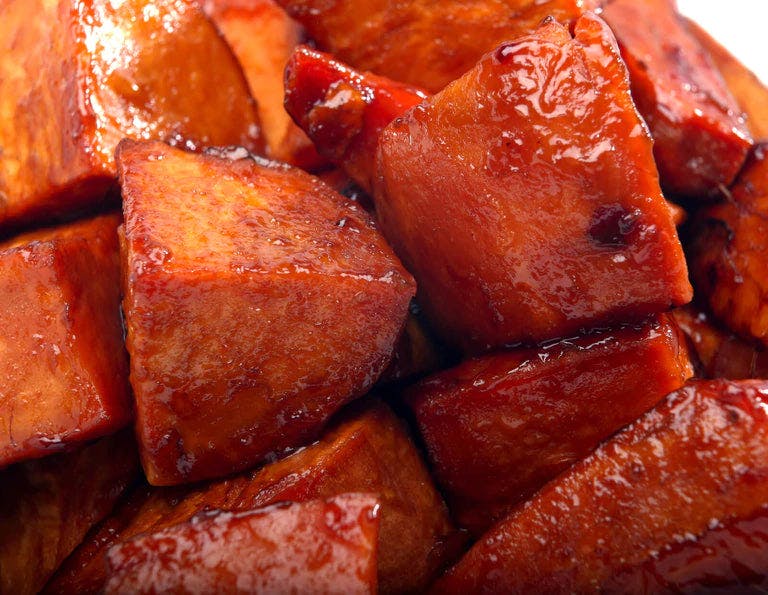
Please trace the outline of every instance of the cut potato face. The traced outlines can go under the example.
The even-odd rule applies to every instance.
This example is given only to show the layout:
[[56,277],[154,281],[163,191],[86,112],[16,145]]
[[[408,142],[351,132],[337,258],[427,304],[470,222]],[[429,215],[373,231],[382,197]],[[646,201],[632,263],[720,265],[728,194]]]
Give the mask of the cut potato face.
[[120,312],[120,275],[117,229],[120,219],[116,214],[22,235],[0,245],[0,378],[0,468],[12,463],[55,453],[79,443],[116,432],[131,422],[133,416],[128,381],[128,361],[124,346]]
[[192,150],[214,145],[241,144],[256,152],[263,150],[256,107],[237,61],[195,0],[131,0],[117,3],[106,0],[13,0],[3,3],[0,36],[0,230],[59,217],[69,217],[101,203],[115,176],[113,152],[122,137],[161,139]]
[[632,103],[625,71],[610,31],[600,19],[590,15],[577,22],[574,38],[563,26],[548,21],[536,33],[500,47],[459,80],[392,123],[383,131],[379,145],[377,182],[374,194],[377,214],[383,231],[418,282],[422,305],[443,338],[467,351],[478,351],[520,342],[533,342],[570,335],[579,329],[632,320],[690,301],[691,291],[682,250],[666,203],[661,195],[648,134]]

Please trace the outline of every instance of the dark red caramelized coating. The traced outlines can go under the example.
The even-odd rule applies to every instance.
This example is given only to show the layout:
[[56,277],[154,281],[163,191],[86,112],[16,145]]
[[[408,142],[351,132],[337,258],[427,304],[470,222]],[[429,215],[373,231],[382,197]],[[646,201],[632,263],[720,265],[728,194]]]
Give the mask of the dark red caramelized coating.
[[411,0],[407,2],[391,0],[277,0],[292,16],[304,25],[311,38],[317,42],[320,48],[330,52],[356,68],[373,72],[436,92],[472,68],[481,56],[501,43],[532,32],[545,17],[552,16],[561,22],[567,23],[600,4],[597,0],[440,0]]
[[0,467],[26,459],[40,457],[88,440],[115,432],[129,423],[132,417],[128,380],[128,361],[124,346],[120,314],[120,270],[117,229],[120,219],[118,215],[107,215],[54,228],[27,233],[0,245],[0,394]]
[[574,39],[563,26],[548,21],[534,34],[505,45],[483,58],[471,72],[385,128],[379,143],[376,207],[382,229],[419,283],[420,303],[444,338],[470,351],[523,341],[532,342],[573,334],[581,328],[634,320],[690,300],[691,294],[683,253],[668,208],[659,188],[650,139],[631,101],[626,73],[609,28],[592,14],[577,21]]
[[379,523],[379,504],[374,496],[359,494],[345,494],[324,500],[315,500],[304,503],[281,504],[243,513],[220,512],[204,514],[184,523],[116,545],[108,551],[109,577],[105,593],[162,593],[182,592],[205,593],[328,593],[375,594],[377,585],[376,558]]
[[477,535],[516,504],[527,499],[552,478],[592,451],[600,442],[653,407],[670,392],[680,387],[692,374],[683,338],[674,324],[665,317],[639,327],[633,327],[566,340],[536,349],[519,349],[470,360],[453,369],[436,374],[410,389],[407,394],[439,483],[444,488],[456,520]]
[[458,543],[445,507],[418,452],[410,440],[401,423],[386,406],[376,402],[365,404],[364,409],[351,411],[317,443],[263,469],[196,488],[156,489],[150,492],[140,491],[88,538],[47,587],[48,593],[98,593],[103,587],[105,577],[104,552],[112,544],[145,532],[153,532],[189,520],[198,513],[213,509],[242,511],[283,501],[299,502],[328,497],[347,492],[362,492],[376,495],[381,503],[381,515],[378,558],[379,587],[382,593],[418,592],[426,587],[439,569],[450,560]]
[[688,30],[676,11],[675,0],[608,0],[603,15],[615,33],[631,77],[633,97],[654,138],[654,153],[664,190],[680,195],[702,197],[718,193],[731,184],[744,162],[752,141],[739,107],[704,49]]
[[417,89],[369,73],[358,72],[333,59],[328,55],[301,45],[292,55],[285,69],[285,106],[288,112],[314,142],[320,154],[342,167],[369,194],[373,184],[375,152],[382,129],[394,119],[424,100],[428,96]]
[[239,144],[257,152],[263,148],[256,108],[236,58],[194,0],[131,0],[116,2],[105,0],[9,0],[2,3],[0,22],[0,192],[0,229],[68,214],[101,202],[115,175],[113,152],[121,138],[156,138],[187,147]]
[[690,232],[689,257],[692,278],[700,296],[706,301],[712,313],[730,329],[745,337],[754,339],[768,346],[768,301],[765,296],[768,291],[768,145],[758,145],[730,193],[729,200],[703,209],[697,215]]
[[125,211],[124,269],[126,290],[124,306],[142,459],[150,484],[166,485],[225,475],[312,440],[330,415],[350,400],[367,392],[387,365],[406,316],[415,285],[364,211],[301,170],[248,158],[243,150],[234,150],[230,156],[194,155],[160,143],[124,141],[116,153]]
[[[674,550],[682,541],[708,540],[707,531],[747,520],[762,512],[768,497],[768,383],[763,381],[699,381],[673,392],[661,404],[553,481],[491,530],[434,588],[438,593],[556,593],[597,591],[616,582],[616,578]],[[657,564],[657,573],[666,573],[664,564]]]
[[127,430],[73,451],[15,465],[0,472],[0,592],[17,595],[31,595],[39,592],[53,572],[82,541],[91,527],[108,514],[124,490],[139,474],[139,464],[135,445],[131,433]]

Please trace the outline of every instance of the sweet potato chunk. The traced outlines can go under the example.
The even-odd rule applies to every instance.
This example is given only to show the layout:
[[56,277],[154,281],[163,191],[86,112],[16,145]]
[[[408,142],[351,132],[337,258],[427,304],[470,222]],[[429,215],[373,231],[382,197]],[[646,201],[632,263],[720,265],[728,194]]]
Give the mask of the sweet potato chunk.
[[0,592],[18,595],[37,593],[59,565],[82,540],[91,527],[108,514],[123,491],[138,476],[139,466],[135,443],[127,430],[116,435],[103,439],[73,452],[18,464],[0,472]]
[[436,92],[472,68],[479,58],[498,44],[532,32],[547,15],[565,23],[598,6],[598,0],[441,0],[412,0],[405,2],[397,0],[277,0],[289,13],[302,24],[321,49],[332,53],[356,68],[373,72]]
[[705,208],[698,213],[690,233],[691,237],[689,248],[691,274],[699,296],[705,299],[712,313],[730,329],[747,338],[752,338],[768,346],[768,233],[768,145],[759,145],[752,156],[730,193],[730,200]]
[[323,161],[315,151],[312,143],[293,122],[283,106],[284,95],[283,76],[285,66],[293,50],[303,39],[302,27],[290,18],[273,0],[202,0],[205,10],[225,37],[242,66],[253,97],[257,100],[259,115],[270,157],[308,169],[316,169],[323,166]]
[[107,0],[7,0],[0,7],[0,147],[0,229],[65,214],[99,203],[115,177],[113,151],[123,137],[162,139],[191,149],[201,146],[240,144],[256,151],[262,149],[256,108],[239,65],[195,0],[129,0],[115,3]]
[[686,540],[706,539],[706,533],[720,525],[747,519],[764,509],[768,495],[768,383],[763,381],[703,381],[690,384],[669,395],[661,404],[541,490],[533,499],[513,512],[486,535],[436,586],[436,593],[461,593],[600,592],[624,573],[641,566]]
[[244,513],[219,512],[204,514],[184,523],[116,545],[108,552],[110,575],[105,593],[212,592],[283,593],[337,593],[372,594],[376,592],[376,554],[379,523],[379,504],[374,496],[360,494],[344,494],[328,499],[296,504],[280,504]]
[[412,107],[422,102],[428,96],[415,88],[369,73],[355,71],[325,54],[302,46],[293,53],[285,69],[285,106],[293,118],[311,138],[322,155],[342,167],[366,192],[371,193],[375,173],[374,160],[379,137],[385,126]]
[[684,196],[701,197],[716,194],[731,184],[744,162],[752,142],[739,107],[703,48],[689,32],[677,13],[674,0],[608,0],[603,15],[616,35],[631,77],[633,96],[654,137],[654,152],[662,184],[666,191]]
[[455,518],[477,535],[516,504],[528,498],[551,479],[593,450],[600,442],[653,407],[670,392],[680,387],[692,374],[683,338],[672,321],[663,318],[645,325],[571,339],[540,348],[503,352],[467,361],[453,369],[436,374],[408,390],[407,397],[430,456],[436,477],[446,492]]
[[413,281],[361,209],[303,171],[243,156],[238,149],[228,157],[186,153],[163,144],[126,141],[118,149],[117,162],[124,200],[127,346],[131,357],[131,379],[137,403],[137,426],[144,467],[151,484],[165,485],[219,476],[241,469],[315,438],[327,418],[348,401],[368,391],[388,363],[414,292]]
[[670,212],[662,196],[652,158],[650,139],[631,101],[625,72],[609,29],[592,14],[577,21],[574,39],[562,25],[549,21],[534,34],[504,45],[482,59],[472,71],[383,130],[379,145],[377,186],[374,197],[381,228],[418,282],[422,306],[445,339],[470,351],[524,341],[534,342],[572,334],[582,328],[634,320],[688,301],[691,293],[682,252]]
[[257,472],[252,472],[197,488],[169,488],[139,491],[134,499],[128,502],[78,549],[47,588],[49,593],[98,593],[105,581],[104,552],[111,545],[144,532],[156,531],[186,521],[206,510],[242,511],[283,501],[304,501],[328,497],[346,492],[364,492],[376,495],[381,500],[381,518],[378,559],[379,589],[384,593],[412,592],[424,588],[434,574],[446,561],[456,543],[453,529],[448,519],[446,510],[417,451],[405,432],[400,421],[381,403],[366,404],[361,412],[356,405],[319,442]]
[[40,457],[84,441],[112,433],[130,423],[132,416],[128,380],[128,365],[121,326],[119,282],[120,276],[117,234],[118,215],[105,215],[93,219],[46,230],[28,233],[0,245],[0,391],[0,467],[26,459]]

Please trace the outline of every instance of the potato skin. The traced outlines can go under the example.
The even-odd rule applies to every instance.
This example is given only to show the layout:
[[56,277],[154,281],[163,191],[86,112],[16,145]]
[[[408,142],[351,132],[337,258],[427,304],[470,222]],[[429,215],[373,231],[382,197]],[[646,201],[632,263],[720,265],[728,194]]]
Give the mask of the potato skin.
[[330,52],[355,68],[369,71],[431,91],[437,92],[472,68],[481,56],[500,44],[533,31],[545,17],[551,16],[566,24],[599,5],[598,0],[440,0],[413,0],[406,2],[391,0],[277,0],[291,16],[301,23],[320,49]]
[[344,494],[325,500],[315,500],[304,503],[285,503],[241,513],[216,512],[200,515],[189,521],[115,545],[108,551],[109,577],[104,593],[155,593],[159,592],[234,593],[346,593],[363,595],[377,593],[376,556],[379,522],[379,504],[374,496],[362,494]]
[[117,431],[130,423],[133,417],[128,378],[128,362],[123,340],[120,312],[120,276],[117,228],[121,217],[113,214],[24,234],[0,245],[0,326],[3,330],[0,341],[0,468],[15,462],[44,456]]
[[654,138],[654,153],[662,185],[666,192],[689,197],[700,198],[717,195],[731,184],[742,166],[753,141],[738,106],[706,52],[688,30],[676,11],[674,0],[608,0],[603,15],[615,33],[630,74],[633,97]]
[[[718,381],[696,381],[670,394],[661,404],[553,481],[493,528],[432,590],[436,593],[499,593],[623,591],[620,578],[687,541],[707,540],[708,531],[763,515],[768,497],[768,404],[765,399],[768,389],[766,381]],[[724,586],[737,586],[739,578],[727,571],[722,577]],[[675,575],[659,565],[663,577],[674,585]],[[696,574],[695,564],[686,580],[695,581],[709,578]]]
[[47,593],[100,593],[105,581],[104,553],[110,545],[148,531],[155,531],[186,521],[206,510],[242,511],[283,501],[302,502],[349,492],[371,493],[382,499],[378,559],[379,590],[383,593],[417,592],[424,589],[439,570],[454,557],[461,543],[448,517],[448,512],[402,422],[382,402],[366,401],[352,406],[333,425],[318,442],[260,470],[199,486],[140,489],[92,534],[67,562],[46,588]]
[[575,334],[581,329],[635,320],[691,300],[691,290],[682,251],[670,213],[659,187],[648,134],[631,101],[626,73],[609,28],[594,15],[578,20],[574,39],[564,27],[550,21],[530,36],[521,38],[484,57],[472,71],[385,128],[379,141],[375,201],[380,227],[419,284],[419,301],[442,338],[470,353],[521,342],[535,342]]
[[237,60],[194,0],[132,0],[117,3],[106,0],[7,0],[0,10],[0,135],[3,157],[0,161],[0,232],[75,214],[105,203],[105,195],[115,178],[114,149],[123,137],[162,139],[191,149],[214,145],[241,144],[258,153],[263,150],[256,108]]
[[407,404],[411,407],[437,479],[445,492],[452,512],[460,525],[479,536],[515,505],[530,498],[543,485],[596,448],[599,443],[653,407],[671,391],[681,387],[692,374],[684,338],[672,321],[664,317],[640,326],[607,331],[531,349],[515,349],[465,361],[457,367],[429,377],[406,391]]

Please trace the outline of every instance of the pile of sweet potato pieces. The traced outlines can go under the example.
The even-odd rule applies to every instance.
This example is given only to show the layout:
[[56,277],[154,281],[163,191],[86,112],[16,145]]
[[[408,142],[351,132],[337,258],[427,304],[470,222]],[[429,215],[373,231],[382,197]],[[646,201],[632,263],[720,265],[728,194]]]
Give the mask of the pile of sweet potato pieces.
[[413,593],[756,592],[768,584],[768,89],[669,0],[4,0],[0,10],[0,593]]

